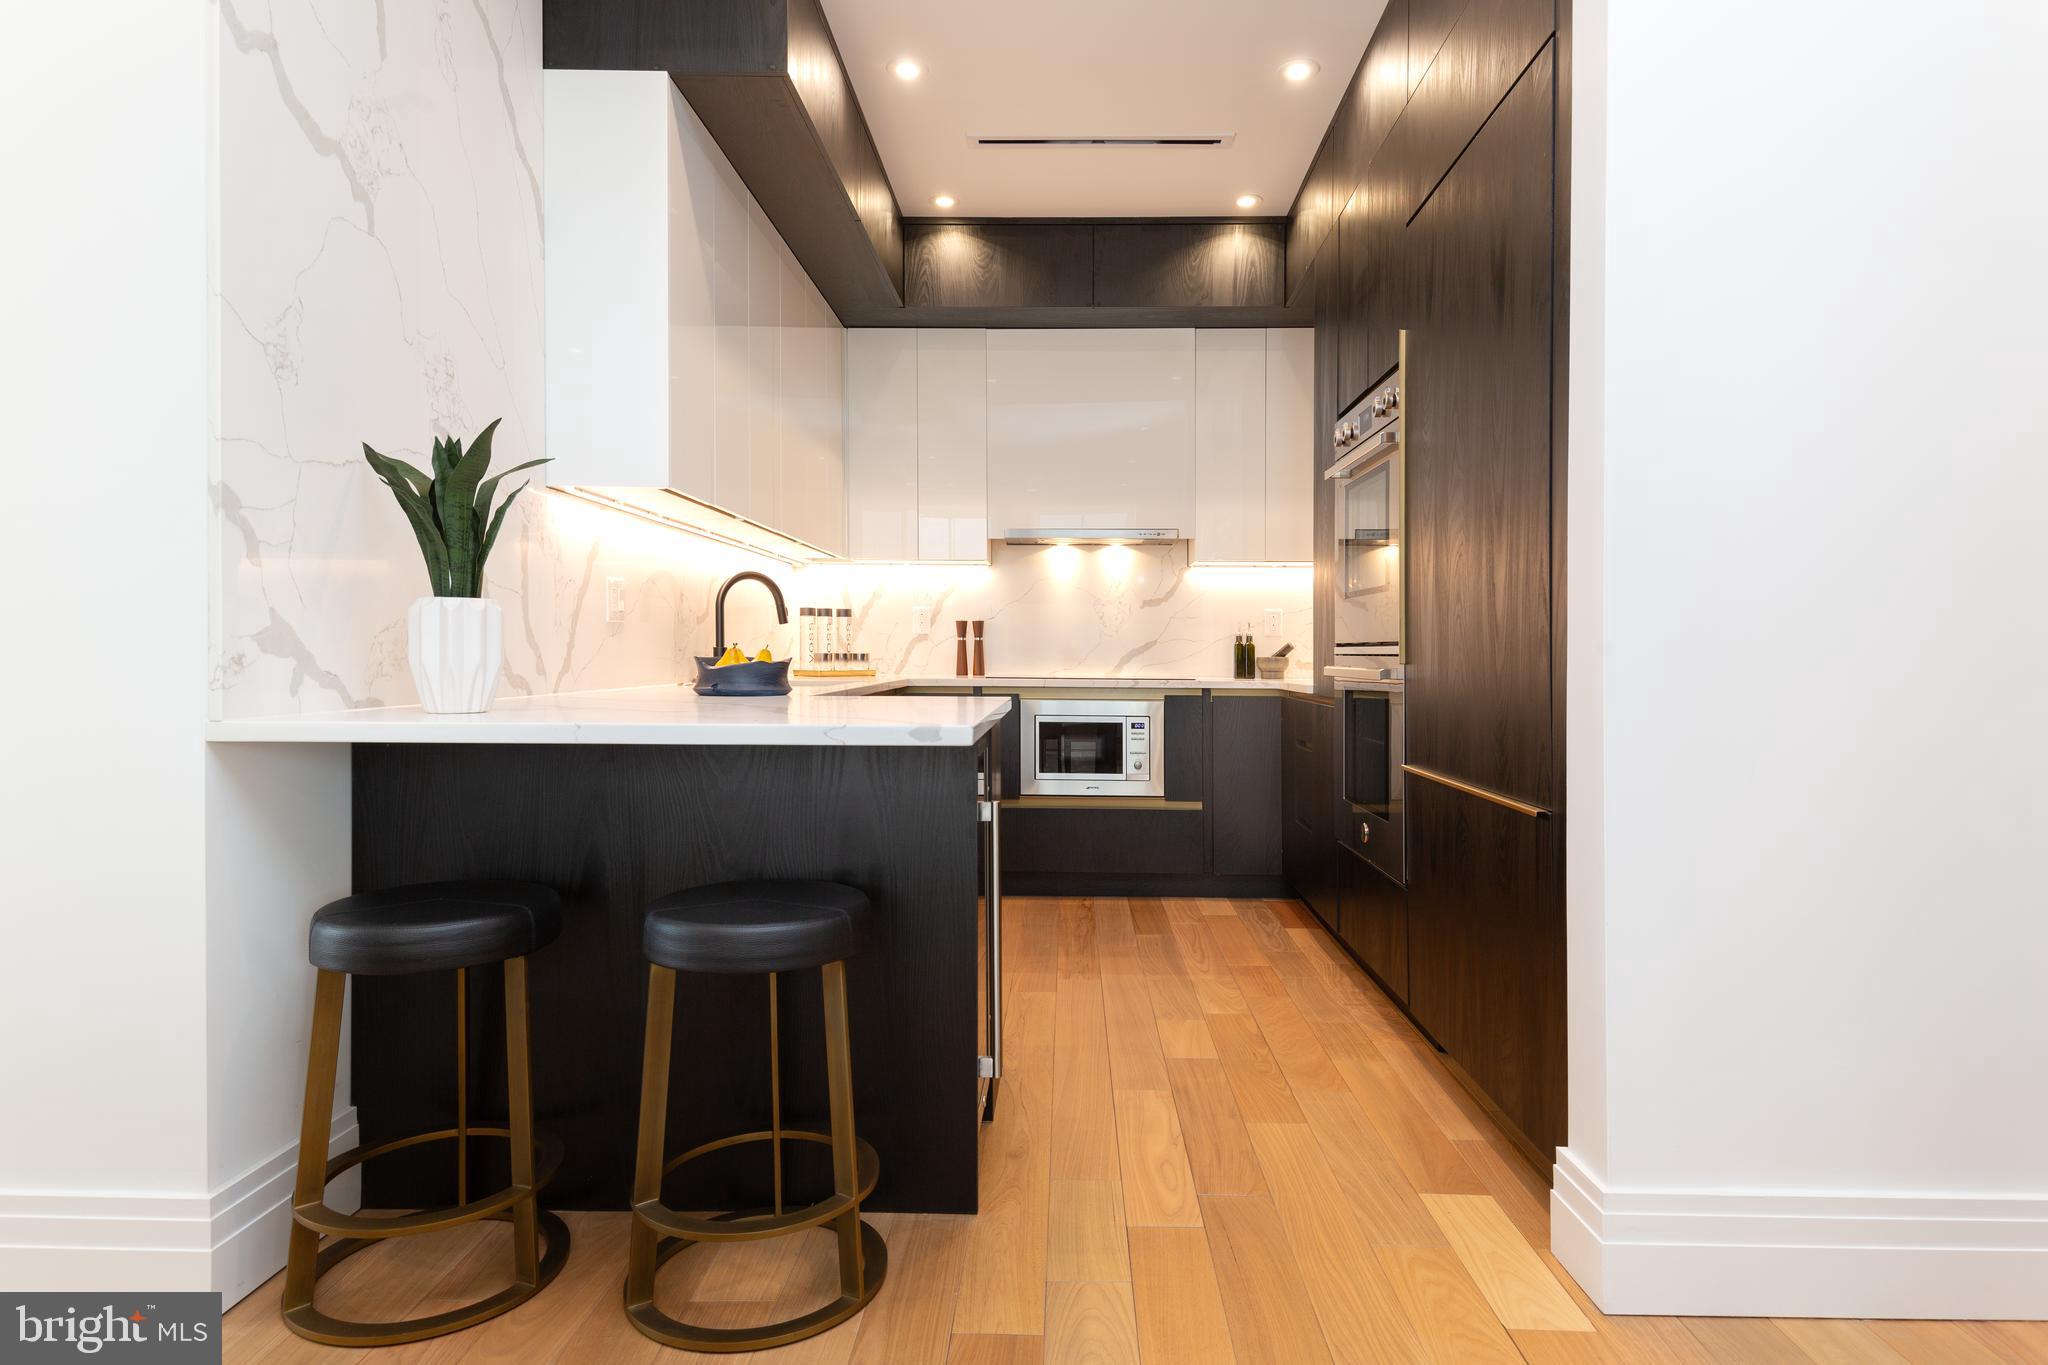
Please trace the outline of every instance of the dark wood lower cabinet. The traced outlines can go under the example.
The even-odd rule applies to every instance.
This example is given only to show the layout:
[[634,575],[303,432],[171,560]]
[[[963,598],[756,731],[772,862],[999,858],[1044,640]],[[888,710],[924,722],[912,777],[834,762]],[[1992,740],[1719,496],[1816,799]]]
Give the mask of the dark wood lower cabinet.
[[1337,879],[1338,854],[1331,822],[1334,808],[1334,707],[1321,700],[1289,695],[1282,699],[1281,754],[1282,797],[1281,820],[1281,850],[1284,876],[1296,894],[1334,934],[1339,929],[1340,900]]
[[1339,866],[1340,900],[1338,935],[1395,999],[1408,1002],[1410,975],[1407,890],[1348,850],[1337,850]]
[[1409,884],[1407,890],[1408,1006],[1414,1016],[1538,1151],[1546,1155],[1566,1138],[1565,973],[1560,824],[1556,819],[1531,817],[1439,784],[1416,779],[1407,785]]
[[1278,875],[1282,873],[1281,834],[1283,821],[1282,770],[1276,755],[1281,746],[1281,699],[1277,694],[1218,691],[1209,697],[1210,777],[1208,796],[1214,872],[1220,875]]

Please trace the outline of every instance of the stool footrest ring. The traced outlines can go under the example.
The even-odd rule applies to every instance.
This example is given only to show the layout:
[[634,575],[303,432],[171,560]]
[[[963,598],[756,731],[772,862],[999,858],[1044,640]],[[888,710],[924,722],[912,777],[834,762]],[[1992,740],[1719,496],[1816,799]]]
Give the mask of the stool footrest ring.
[[[635,1302],[628,1288],[624,1309],[638,1331],[657,1342],[687,1350],[724,1353],[774,1348],[813,1336],[855,1315],[873,1299],[884,1280],[887,1268],[887,1249],[884,1240],[870,1223],[860,1222],[860,1242],[863,1272],[861,1293],[856,1296],[842,1294],[821,1307],[803,1315],[760,1326],[726,1329],[703,1327],[681,1321],[660,1310],[650,1301]],[[694,1244],[690,1240],[664,1245],[659,1259],[664,1262]]]
[[[534,1283],[516,1283],[472,1303],[427,1316],[387,1321],[352,1321],[329,1316],[309,1302],[283,1305],[282,1318],[290,1330],[300,1337],[331,1346],[361,1348],[394,1345],[438,1336],[480,1323],[505,1312],[530,1299],[555,1278],[567,1259],[571,1240],[569,1230],[558,1216],[544,1209],[535,1210],[542,1251]],[[350,1238],[322,1247],[317,1260],[318,1272],[323,1275],[353,1254],[377,1243],[375,1239]],[[512,1215],[504,1212],[488,1216],[499,1221],[509,1221]]]
[[[778,1214],[767,1213],[706,1218],[679,1213],[657,1200],[634,1204],[633,1213],[639,1220],[667,1237],[714,1242],[732,1242],[763,1239],[820,1225],[842,1215],[871,1194],[879,1179],[879,1156],[868,1142],[856,1139],[857,1179],[855,1192],[851,1197],[835,1193],[805,1207]],[[687,1162],[711,1152],[746,1143],[772,1140],[774,1134],[764,1130],[717,1139],[686,1151],[664,1167],[664,1176]],[[830,1146],[831,1136],[805,1130],[783,1129],[781,1138]]]
[[[563,1151],[561,1142],[550,1134],[536,1133],[536,1179],[531,1189],[513,1184],[462,1205],[401,1215],[369,1216],[342,1213],[321,1201],[293,1208],[294,1222],[327,1236],[369,1239],[394,1237],[441,1230],[492,1216],[525,1198],[534,1197],[549,1183],[559,1166]],[[413,1134],[372,1146],[359,1146],[329,1160],[325,1179],[330,1183],[340,1174],[375,1157],[430,1142],[455,1139],[458,1131],[452,1128]],[[510,1129],[504,1125],[470,1126],[468,1136],[510,1140]]]

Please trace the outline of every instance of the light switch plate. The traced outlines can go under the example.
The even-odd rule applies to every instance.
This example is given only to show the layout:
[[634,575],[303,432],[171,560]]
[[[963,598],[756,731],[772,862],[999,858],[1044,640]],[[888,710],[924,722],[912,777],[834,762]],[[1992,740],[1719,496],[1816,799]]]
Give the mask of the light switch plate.
[[616,576],[612,576],[605,579],[605,619],[607,623],[623,622],[626,612],[625,589],[625,578]]

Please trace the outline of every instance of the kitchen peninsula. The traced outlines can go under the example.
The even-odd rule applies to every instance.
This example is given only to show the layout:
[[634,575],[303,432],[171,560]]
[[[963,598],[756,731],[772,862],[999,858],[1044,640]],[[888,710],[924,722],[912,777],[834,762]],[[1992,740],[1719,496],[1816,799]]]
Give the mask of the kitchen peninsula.
[[[352,745],[353,885],[366,888],[464,878],[520,878],[557,887],[565,907],[562,937],[531,960],[536,1120],[561,1138],[565,1156],[548,1198],[558,1208],[622,1208],[627,1203],[646,989],[640,930],[646,903],[672,890],[742,878],[820,878],[858,885],[877,906],[872,939],[849,973],[859,1132],[884,1155],[872,1208],[970,1213],[977,1205],[976,1137],[989,1035],[985,978],[993,851],[982,793],[1000,788],[995,730],[1010,704],[1001,696],[838,696],[832,688],[767,698],[699,698],[685,687],[658,686],[503,700],[483,715],[431,715],[411,706],[213,723],[212,740]],[[448,974],[353,979],[354,1096],[366,1142],[444,1125],[452,1107],[455,1001]],[[769,1026],[765,984],[757,977],[687,976],[678,991],[678,1062],[669,1096],[674,1149],[761,1126],[769,1111]],[[823,1117],[826,1087],[815,972],[793,973],[780,990],[784,1123],[804,1127]],[[766,1198],[764,1163],[722,1151],[686,1173],[687,1207],[743,1207]],[[488,985],[469,989],[474,1113],[503,1108],[503,1037]],[[435,1199],[443,1170],[401,1152],[364,1170],[366,1207],[412,1206]],[[814,1173],[800,1150],[790,1155],[797,1181]]]

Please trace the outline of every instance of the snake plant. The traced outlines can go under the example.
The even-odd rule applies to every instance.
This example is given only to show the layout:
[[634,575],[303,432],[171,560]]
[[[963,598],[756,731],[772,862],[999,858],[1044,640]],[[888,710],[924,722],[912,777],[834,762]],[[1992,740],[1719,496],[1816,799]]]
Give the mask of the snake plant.
[[365,457],[382,482],[390,488],[409,521],[425,559],[433,594],[439,597],[481,597],[485,564],[509,509],[526,484],[513,489],[493,511],[491,503],[502,478],[547,462],[546,458],[531,460],[487,478],[493,434],[500,421],[494,420],[475,437],[466,451],[460,439],[436,438],[433,447],[431,476],[404,462],[382,455],[364,442]]

